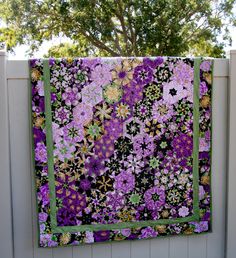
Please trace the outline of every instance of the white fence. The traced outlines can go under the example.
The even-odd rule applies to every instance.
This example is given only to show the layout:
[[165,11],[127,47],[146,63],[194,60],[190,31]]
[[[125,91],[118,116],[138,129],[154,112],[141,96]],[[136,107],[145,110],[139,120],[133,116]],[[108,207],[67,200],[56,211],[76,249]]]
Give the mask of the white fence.
[[[60,248],[37,248],[36,235],[35,194],[32,190],[32,171],[30,151],[31,150],[29,133],[30,129],[29,125],[28,76],[28,61],[8,61],[4,52],[0,52],[0,258],[132,258],[236,258],[236,224],[233,220],[236,216],[235,204],[236,194],[236,186],[233,185],[236,180],[236,148],[236,111],[236,52],[232,51],[230,60],[226,59],[216,59],[214,73],[213,108],[213,165],[212,170],[213,204],[213,233],[197,236],[174,237],[159,239],[88,245],[84,246]],[[230,114],[228,110],[228,102],[230,98]],[[231,142],[228,148],[227,138]],[[228,223],[228,230],[225,229]],[[226,204],[228,199],[228,207]]]

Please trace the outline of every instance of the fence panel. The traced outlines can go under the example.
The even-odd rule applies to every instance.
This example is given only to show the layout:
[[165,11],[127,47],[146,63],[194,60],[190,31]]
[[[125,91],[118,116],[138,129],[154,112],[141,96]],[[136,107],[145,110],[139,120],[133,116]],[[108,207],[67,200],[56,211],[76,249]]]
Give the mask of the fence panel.
[[10,131],[11,175],[12,184],[14,243],[15,258],[84,258],[140,258],[193,258],[197,257],[202,258],[223,258],[225,246],[225,219],[226,165],[226,141],[227,119],[227,96],[228,74],[228,59],[218,59],[215,61],[214,80],[213,105],[213,165],[212,170],[213,204],[213,233],[199,236],[177,237],[130,242],[126,242],[90,245],[84,246],[49,249],[37,248],[36,235],[35,196],[32,190],[32,171],[30,158],[29,123],[28,80],[28,68],[27,61],[8,61],[7,70]]

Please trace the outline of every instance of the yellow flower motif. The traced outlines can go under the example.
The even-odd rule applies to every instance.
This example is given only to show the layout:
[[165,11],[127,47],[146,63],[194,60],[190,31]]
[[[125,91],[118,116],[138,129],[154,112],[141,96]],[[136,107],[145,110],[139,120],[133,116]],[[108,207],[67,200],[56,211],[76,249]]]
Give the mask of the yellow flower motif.
[[133,216],[131,211],[129,210],[130,211],[126,210],[122,210],[124,211],[118,213],[119,218],[123,221],[121,222],[128,222],[133,220]]
[[98,189],[102,191],[107,192],[109,188],[111,188],[113,183],[111,179],[111,178],[104,176],[102,176],[100,180],[97,181]]
[[37,127],[41,127],[44,122],[45,119],[42,117],[38,117],[35,121],[34,125]]
[[189,235],[193,233],[193,228],[189,228],[191,227],[187,228],[184,232],[184,234]]
[[38,179],[36,179],[36,185],[38,189],[41,185],[41,181]]
[[38,69],[34,68],[33,68],[31,72],[31,77],[32,81],[38,81],[40,79],[41,75],[40,71]]
[[210,181],[210,179],[209,175],[205,175],[201,177],[201,184],[205,185],[209,185]]
[[67,244],[70,240],[71,238],[71,234],[69,233],[63,233],[60,237],[60,244],[63,245]]
[[106,86],[105,87],[103,93],[104,98],[108,103],[112,104],[119,101],[122,95],[122,90],[118,85],[113,83],[114,84],[110,84]]
[[114,83],[121,85],[125,85],[129,83],[133,76],[133,71],[136,66],[140,63],[140,61],[136,59],[130,59],[126,58],[128,59],[123,59],[120,64],[115,67],[115,68],[112,72],[112,76]]
[[130,110],[128,105],[121,103],[116,107],[116,109],[117,117],[120,118],[124,119],[127,118],[130,113]]
[[210,100],[209,96],[205,96],[207,95],[203,96],[200,102],[200,103],[203,108],[207,108],[210,104]]
[[209,84],[213,83],[212,82],[212,77],[210,73],[205,72],[204,74],[203,72],[203,76],[208,83]]
[[154,228],[160,233],[166,233],[166,225],[158,225]]
[[144,131],[150,135],[152,137],[153,137],[160,134],[161,133],[162,125],[158,123],[159,122],[155,119],[154,119],[150,121],[147,121],[145,125]]
[[67,62],[70,63],[74,62],[73,61],[73,58],[67,58]]
[[163,210],[161,214],[163,218],[168,218],[169,214],[168,210]]

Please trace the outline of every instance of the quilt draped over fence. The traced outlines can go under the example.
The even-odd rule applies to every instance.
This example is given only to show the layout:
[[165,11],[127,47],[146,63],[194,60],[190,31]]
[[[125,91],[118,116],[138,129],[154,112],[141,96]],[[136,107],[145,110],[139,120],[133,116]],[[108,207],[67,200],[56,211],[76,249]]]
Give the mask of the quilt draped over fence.
[[211,162],[211,101],[213,61],[196,58],[151,57],[153,58],[96,58],[30,59],[33,140],[34,173],[36,185],[39,232],[39,247],[49,247],[108,241],[141,239],[172,235],[195,234],[211,231],[211,197],[210,184]]

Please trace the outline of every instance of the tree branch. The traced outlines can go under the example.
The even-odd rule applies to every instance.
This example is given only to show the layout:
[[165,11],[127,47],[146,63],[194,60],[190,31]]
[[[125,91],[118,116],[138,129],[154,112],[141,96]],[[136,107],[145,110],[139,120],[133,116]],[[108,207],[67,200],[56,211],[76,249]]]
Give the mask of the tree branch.
[[124,13],[122,0],[118,0],[117,2],[119,10],[119,14],[117,11],[116,14],[116,15],[120,22],[122,28],[124,39],[124,40],[126,47],[127,50],[126,53],[127,54],[129,55],[129,51],[128,36],[125,23],[124,18]]

